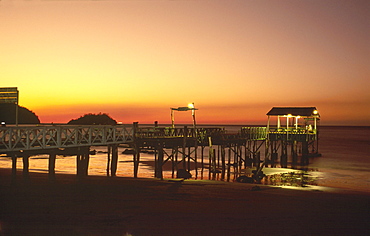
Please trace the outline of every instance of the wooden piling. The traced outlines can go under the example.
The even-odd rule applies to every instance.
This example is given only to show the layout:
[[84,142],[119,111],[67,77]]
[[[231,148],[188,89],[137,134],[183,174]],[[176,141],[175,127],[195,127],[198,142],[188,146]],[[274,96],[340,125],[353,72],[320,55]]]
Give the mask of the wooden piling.
[[53,151],[49,153],[49,161],[48,166],[49,176],[49,180],[54,181],[55,179],[55,169],[56,157],[56,153]]
[[17,156],[16,154],[12,154],[11,159],[12,157],[12,182],[14,183],[16,181],[17,169]]
[[222,180],[225,179],[226,162],[226,152],[225,148],[226,148],[225,144],[222,144],[221,147],[221,178]]
[[186,147],[187,141],[188,131],[187,126],[184,126],[183,142],[182,151],[182,157],[183,169],[186,170],[187,170],[186,159]]
[[[141,151],[140,147],[140,143],[138,139],[137,140],[138,122],[133,122],[133,148],[134,152],[133,156],[134,172],[134,178],[137,178],[138,176],[138,172],[140,160],[140,151]],[[158,126],[158,122],[156,120],[155,125],[156,128]]]
[[288,159],[287,142],[282,140],[281,151],[281,159],[280,163],[282,168],[287,168]]
[[157,147],[158,155],[156,164],[155,173],[155,177],[160,179],[163,180],[163,167],[162,169],[164,158],[164,152],[162,143],[159,143]]
[[79,146],[78,151],[76,158],[77,172],[77,176],[81,178],[88,175],[89,157],[90,159],[89,151],[89,147],[80,147]]
[[231,161],[231,146],[229,146],[228,151],[228,155],[227,170],[227,181],[231,180],[230,179],[230,175]]
[[118,163],[118,145],[116,144],[112,145],[111,146],[112,153],[111,168],[111,176],[114,177],[116,176],[117,167]]
[[27,154],[23,154],[23,177],[26,179],[30,178],[29,177],[29,155]]
[[111,147],[109,144],[107,147],[107,164],[106,173],[109,178],[110,175],[110,171],[111,155]]
[[138,172],[140,160],[140,147],[138,147],[135,145],[136,147],[134,149],[134,178],[137,178],[138,176]]

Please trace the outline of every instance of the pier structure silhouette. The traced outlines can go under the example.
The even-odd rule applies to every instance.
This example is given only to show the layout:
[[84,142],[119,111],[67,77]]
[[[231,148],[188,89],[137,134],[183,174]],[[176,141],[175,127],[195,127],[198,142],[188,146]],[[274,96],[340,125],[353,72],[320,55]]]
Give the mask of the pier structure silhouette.
[[[268,124],[264,127],[242,127],[238,132],[230,133],[225,128],[219,127],[184,126],[180,127],[159,127],[156,121],[153,126],[141,127],[136,121],[131,125],[65,125],[61,124],[49,125],[29,125],[0,127],[0,152],[12,158],[12,172],[15,179],[17,168],[17,158],[23,158],[23,175],[27,178],[29,171],[29,157],[33,155],[45,154],[49,155],[48,171],[51,180],[55,178],[56,155],[76,155],[76,170],[77,176],[82,177],[88,175],[89,162],[91,151],[90,146],[107,146],[107,176],[116,176],[117,166],[119,157],[118,148],[121,144],[130,147],[133,158],[134,177],[138,177],[140,158],[140,153],[150,151],[154,152],[155,178],[163,179],[163,165],[168,162],[172,163],[172,177],[187,178],[180,173],[189,173],[191,169],[195,169],[197,174],[197,167],[208,168],[210,175],[220,174],[222,179],[230,179],[231,167],[235,177],[248,174],[243,171],[249,167],[259,171],[264,167],[288,167],[288,159],[293,168],[298,164],[299,157],[302,165],[306,164],[310,156],[320,155],[318,151],[318,113],[315,107],[295,108],[273,108],[268,114]],[[276,116],[277,125],[273,125],[271,119]],[[283,126],[280,119],[287,119]],[[299,124],[299,119],[303,119],[305,123]],[[206,155],[205,150],[209,151]]]

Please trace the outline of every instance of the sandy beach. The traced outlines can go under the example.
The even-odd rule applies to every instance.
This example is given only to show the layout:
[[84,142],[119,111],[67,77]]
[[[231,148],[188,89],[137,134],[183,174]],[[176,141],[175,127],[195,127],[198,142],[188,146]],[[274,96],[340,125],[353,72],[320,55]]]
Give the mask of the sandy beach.
[[237,183],[203,180],[188,180],[182,181],[147,179],[137,179],[122,177],[113,178],[97,176],[89,176],[79,181],[75,175],[57,175],[54,183],[49,182],[47,174],[31,173],[29,180],[23,179],[22,174],[18,173],[16,184],[11,182],[11,173],[9,169],[0,169],[0,235],[166,235],[368,235],[370,228],[368,221],[370,217],[370,197],[368,193],[321,187],[313,188],[290,189],[251,184]]

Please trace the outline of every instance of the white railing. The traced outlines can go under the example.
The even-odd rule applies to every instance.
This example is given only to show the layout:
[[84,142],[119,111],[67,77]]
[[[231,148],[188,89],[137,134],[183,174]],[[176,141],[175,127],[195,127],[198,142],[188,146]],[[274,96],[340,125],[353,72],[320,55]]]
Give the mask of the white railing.
[[81,126],[73,125],[37,125],[35,126],[20,126],[0,127],[0,153],[12,151],[45,149],[87,146],[92,146],[127,143],[133,141],[133,127],[128,125],[85,125]]
[[241,129],[241,133],[242,137],[246,138],[248,140],[266,140],[267,138],[267,127],[242,127]]

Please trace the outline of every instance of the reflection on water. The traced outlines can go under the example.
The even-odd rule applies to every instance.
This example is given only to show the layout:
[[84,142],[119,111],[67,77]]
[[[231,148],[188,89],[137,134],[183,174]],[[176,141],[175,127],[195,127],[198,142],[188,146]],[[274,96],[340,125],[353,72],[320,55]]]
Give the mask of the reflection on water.
[[[203,179],[219,181],[233,182],[254,183],[259,183],[265,185],[281,186],[302,187],[306,187],[310,185],[317,186],[319,178],[316,170],[312,170],[308,171],[298,170],[286,169],[285,173],[281,173],[269,174],[268,173],[259,181],[254,180],[252,172],[253,168],[248,171],[243,170],[243,174],[237,172],[236,170],[228,172],[226,169],[224,173],[222,171],[218,173],[212,173],[207,169],[202,169],[198,169],[198,176],[196,177],[193,176],[193,179],[198,179],[203,180]],[[249,172],[251,174],[244,174],[245,172]],[[194,169],[193,172],[197,172]]]
[[313,176],[312,176],[306,172],[289,172],[291,173],[286,173],[270,175],[265,177],[262,181],[262,184],[268,185],[281,186],[305,187],[309,185],[317,185],[317,178]]

